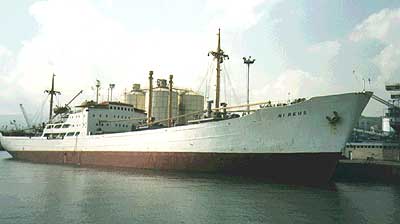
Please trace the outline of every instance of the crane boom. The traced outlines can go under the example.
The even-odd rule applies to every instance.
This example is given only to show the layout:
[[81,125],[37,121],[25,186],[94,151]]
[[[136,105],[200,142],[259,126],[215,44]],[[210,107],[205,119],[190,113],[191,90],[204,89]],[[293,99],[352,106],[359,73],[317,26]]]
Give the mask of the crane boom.
[[398,107],[393,104],[375,95],[372,95],[372,98],[377,101],[389,107]]
[[78,93],[66,104],[64,105],[66,106],[60,106],[62,107],[56,106],[56,108],[54,110],[54,116],[52,118],[56,117],[57,115],[67,113],[71,111],[71,108],[69,106],[83,91],[84,90],[80,90],[79,93]]
[[29,120],[26,112],[23,106],[23,104],[20,104],[20,107],[22,112],[28,128],[31,128],[32,127],[31,124],[30,120]]
[[79,90],[81,91],[77,93],[65,106],[68,107],[81,93],[82,95],[83,90]]

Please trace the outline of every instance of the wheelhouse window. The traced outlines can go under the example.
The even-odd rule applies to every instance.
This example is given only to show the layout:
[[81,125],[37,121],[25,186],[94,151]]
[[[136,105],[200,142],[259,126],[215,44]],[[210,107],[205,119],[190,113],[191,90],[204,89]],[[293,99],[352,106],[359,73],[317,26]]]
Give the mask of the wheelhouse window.
[[62,125],[55,125],[54,128],[57,128],[55,129],[61,128]]
[[74,132],[70,132],[66,134],[68,135],[66,136],[74,136]]
[[70,124],[65,124],[61,127],[64,128],[69,128],[70,126]]

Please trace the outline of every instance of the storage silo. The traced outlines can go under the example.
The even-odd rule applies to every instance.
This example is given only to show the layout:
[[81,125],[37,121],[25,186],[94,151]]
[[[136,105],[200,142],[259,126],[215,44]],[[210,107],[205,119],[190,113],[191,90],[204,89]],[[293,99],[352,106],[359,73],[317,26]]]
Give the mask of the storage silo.
[[144,91],[140,89],[140,84],[134,84],[132,85],[132,89],[130,92],[126,93],[125,99],[125,103],[133,105],[133,107],[138,109],[145,110],[145,93]]
[[385,117],[383,118],[382,119],[382,131],[385,132],[392,132],[394,131],[392,127],[391,129],[390,122],[390,118],[386,117]]
[[[155,121],[156,122],[160,120],[163,120],[168,119],[168,106],[169,90],[167,84],[167,80],[162,79],[158,79],[157,82],[157,87],[153,89],[152,110],[152,117],[154,117]],[[172,117],[174,117],[178,116],[178,94],[175,90],[172,93]],[[149,97],[147,91],[146,96],[146,111],[148,111],[148,103]],[[160,124],[167,125],[168,125],[168,121],[164,121]]]
[[[195,113],[204,110],[204,96],[201,95],[192,91],[181,91],[179,95],[179,115],[182,115]],[[179,118],[179,124],[185,124],[188,122],[186,121],[197,119],[201,117],[203,113],[198,113],[200,114],[195,114]]]

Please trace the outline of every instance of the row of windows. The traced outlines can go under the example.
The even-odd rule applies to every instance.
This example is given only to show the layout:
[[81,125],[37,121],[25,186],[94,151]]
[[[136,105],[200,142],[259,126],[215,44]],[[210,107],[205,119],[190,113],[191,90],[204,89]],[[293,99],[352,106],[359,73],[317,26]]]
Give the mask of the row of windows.
[[[62,124],[64,125],[59,124],[57,125],[49,125],[45,128],[48,129],[50,129],[55,128],[53,129],[66,128],[73,127],[77,127],[81,126],[81,125],[82,124],[74,124],[76,125],[72,124],[73,125],[69,124]],[[83,126],[84,126],[86,125],[82,125]]]
[[[114,124],[115,127],[129,127],[129,125],[123,124]],[[96,123],[96,126],[104,126],[104,123],[98,124],[100,123]],[[108,123],[107,122],[105,126],[113,126],[111,125]]]
[[67,133],[47,133],[43,135],[44,137],[51,138],[64,138],[66,136],[70,137],[72,136],[76,136],[80,135],[80,132],[71,132]]
[[133,108],[121,107],[114,106],[110,106],[110,109],[119,110],[128,111],[132,111],[133,113],[134,109]]
[[[128,119],[132,118],[130,116],[114,115],[114,118]],[[94,114],[91,116],[94,118],[97,116]],[[101,119],[102,115],[102,114],[97,115],[99,116]],[[105,118],[108,118],[108,114],[107,115],[106,113]]]
[[54,129],[65,128],[69,128],[70,126],[70,124],[58,124],[56,125],[49,125],[45,128],[48,129],[49,129],[56,128]]
[[281,114],[278,114],[278,117],[281,118],[287,116],[287,117],[296,116],[306,115],[308,113],[305,111],[301,111],[297,112],[290,112],[286,114],[285,113]]
[[352,149],[357,148],[376,148],[391,149],[395,149],[398,147],[394,146],[390,146],[374,145],[367,145],[369,146],[365,145],[347,145],[346,148],[354,148]]
[[[80,115],[74,115],[76,116],[70,115],[70,118],[80,118]],[[85,118],[85,115],[83,115],[83,118]]]

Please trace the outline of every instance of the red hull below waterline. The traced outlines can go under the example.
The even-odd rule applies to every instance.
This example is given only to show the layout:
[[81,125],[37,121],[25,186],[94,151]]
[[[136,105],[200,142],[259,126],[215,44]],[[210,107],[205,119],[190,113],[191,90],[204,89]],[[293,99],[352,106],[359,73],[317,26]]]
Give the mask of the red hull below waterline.
[[39,163],[65,164],[85,166],[116,167],[144,169],[188,171],[229,173],[240,174],[267,178],[273,181],[285,182],[324,183],[329,182],[336,168],[337,162],[340,157],[340,153],[305,153],[283,154],[263,154],[249,153],[245,154],[233,153],[198,153],[166,152],[67,152],[45,151],[15,151],[10,153],[15,159]]

